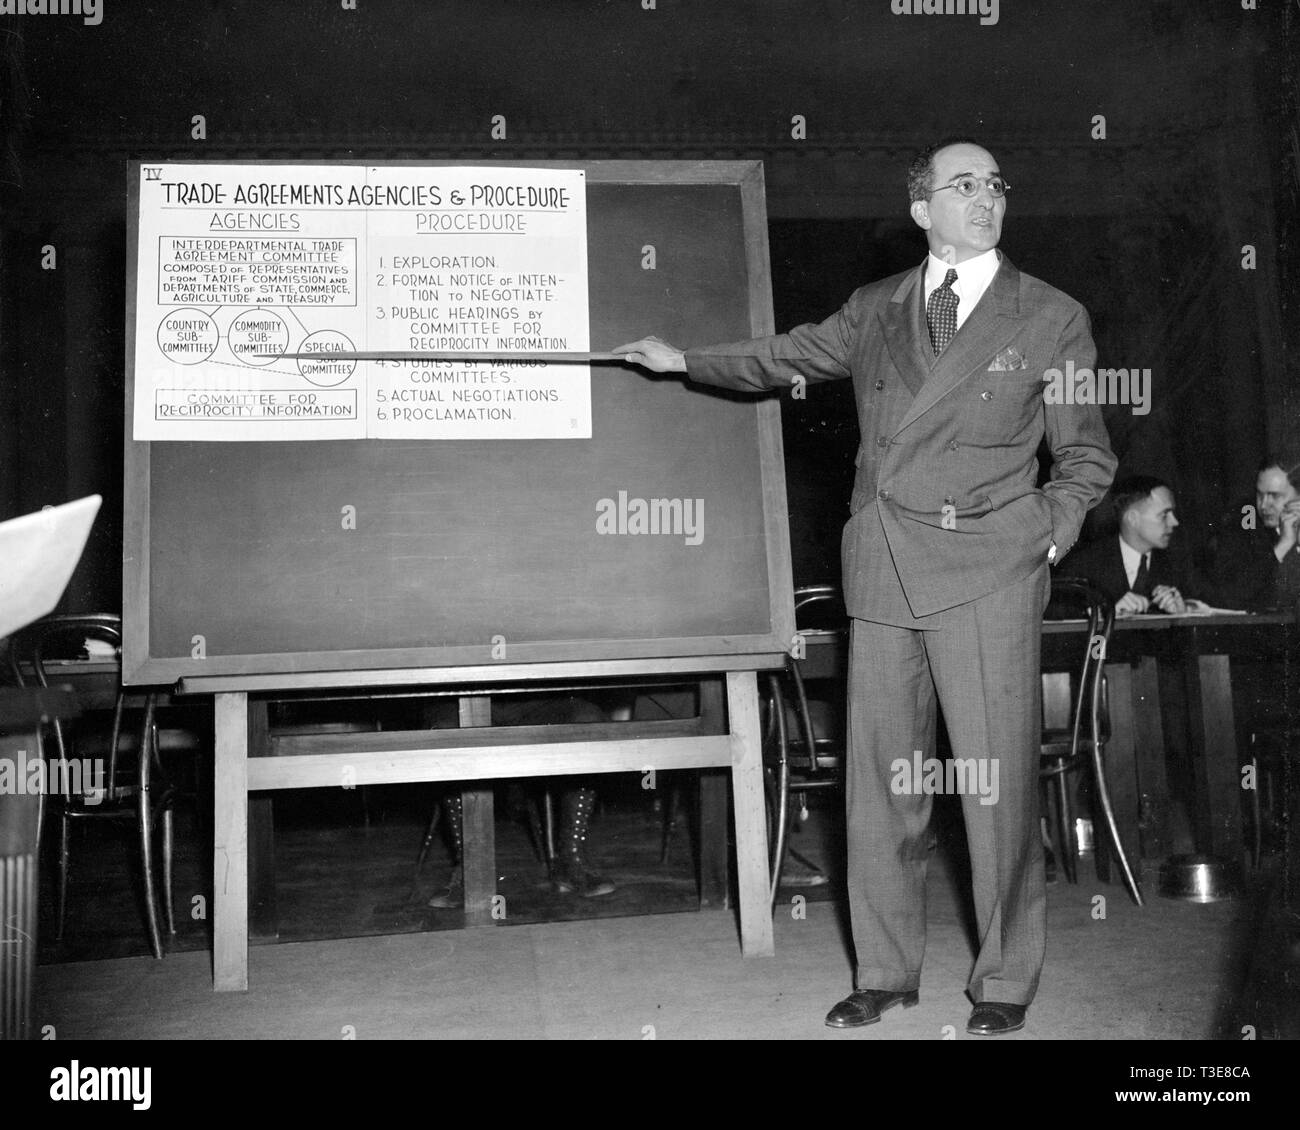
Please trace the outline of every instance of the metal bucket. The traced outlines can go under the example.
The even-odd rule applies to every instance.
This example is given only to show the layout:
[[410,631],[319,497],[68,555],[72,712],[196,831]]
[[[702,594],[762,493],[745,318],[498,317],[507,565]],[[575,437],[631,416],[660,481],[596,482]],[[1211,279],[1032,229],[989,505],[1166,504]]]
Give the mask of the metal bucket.
[[1197,903],[1210,903],[1233,898],[1240,889],[1241,879],[1240,866],[1218,857],[1196,854],[1170,856],[1162,866],[1160,873],[1159,892],[1163,897],[1180,899]]

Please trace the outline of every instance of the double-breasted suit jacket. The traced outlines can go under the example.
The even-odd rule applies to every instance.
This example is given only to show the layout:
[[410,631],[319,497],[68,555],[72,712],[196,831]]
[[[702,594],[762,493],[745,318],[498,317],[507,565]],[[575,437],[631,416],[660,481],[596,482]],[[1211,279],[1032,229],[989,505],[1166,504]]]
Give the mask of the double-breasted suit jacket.
[[[819,324],[800,326],[787,334],[685,351],[690,379],[733,388],[780,389],[801,377],[810,382],[852,378],[862,439],[843,544],[843,580],[848,613],[856,618],[906,626],[1024,578],[1044,561],[1052,542],[1063,555],[1077,539],[1086,511],[1107,489],[1116,465],[1100,413],[1094,405],[1058,404],[1045,395],[1053,370],[1094,368],[1095,350],[1085,309],[1062,292],[1017,270],[1004,256],[986,292],[941,357],[933,357],[923,310],[923,267],[858,288],[841,309]],[[1037,485],[1037,450],[1045,437],[1053,458],[1051,479],[1041,490]]]
[[[979,949],[967,984],[972,1000],[1027,1004],[1035,994],[1045,953],[1046,901],[1038,815],[1039,657],[1050,544],[1063,554],[1076,540],[1086,511],[1106,491],[1116,465],[1097,407],[1056,402],[1053,370],[1093,368],[1095,352],[1084,308],[1060,291],[1019,272],[1003,257],[986,291],[938,359],[930,345],[923,306],[923,268],[862,287],[828,320],[767,338],[685,351],[688,377],[733,388],[774,389],[797,380],[853,379],[861,433],[855,483],[843,539],[843,585],[851,618],[846,816],[850,908],[859,988],[907,992],[919,986],[925,943],[925,895],[930,797],[916,788],[900,789],[892,770],[897,758],[935,750],[936,707],[941,705],[955,758],[1001,771],[997,797],[961,796],[970,852]],[[1053,458],[1050,480],[1039,489],[1037,451],[1045,439]]]

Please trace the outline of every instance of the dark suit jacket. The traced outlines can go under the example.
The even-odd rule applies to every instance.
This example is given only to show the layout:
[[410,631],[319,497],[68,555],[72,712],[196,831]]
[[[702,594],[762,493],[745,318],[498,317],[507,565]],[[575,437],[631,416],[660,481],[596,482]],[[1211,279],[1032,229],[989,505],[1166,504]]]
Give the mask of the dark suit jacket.
[[[1046,403],[1044,370],[1095,367],[1095,350],[1085,309],[1062,292],[1017,270],[1004,256],[991,284],[942,356],[934,358],[923,311],[923,266],[863,287],[821,324],[800,326],[787,334],[685,351],[690,379],[733,388],[761,390],[789,387],[798,376],[810,381],[853,379],[862,440],[842,551],[846,608],[853,617],[903,626],[990,593],[1027,576],[1045,561],[1051,541],[1062,555],[1075,543],[1086,512],[1106,491],[1117,465],[1097,406]],[[1038,488],[1036,451],[1045,436],[1055,460],[1049,484]]]
[[[1090,581],[1114,602],[1130,591],[1118,535],[1109,535],[1073,550],[1059,566],[1058,574],[1063,577],[1077,577]],[[1159,585],[1167,585],[1177,588],[1184,598],[1199,596],[1193,589],[1185,562],[1169,551],[1152,550],[1149,567],[1152,588]]]
[[1243,529],[1241,511],[1233,510],[1221,521],[1212,536],[1209,548],[1208,601],[1218,607],[1259,611],[1293,607],[1300,598],[1300,555],[1293,551],[1282,563],[1274,555],[1276,532],[1261,525],[1254,529]]

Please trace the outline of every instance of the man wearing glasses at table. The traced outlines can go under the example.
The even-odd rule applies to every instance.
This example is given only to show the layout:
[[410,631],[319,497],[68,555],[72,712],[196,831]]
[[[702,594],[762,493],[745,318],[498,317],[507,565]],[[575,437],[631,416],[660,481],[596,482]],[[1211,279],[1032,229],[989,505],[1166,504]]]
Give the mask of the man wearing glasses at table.
[[[999,763],[999,797],[961,796],[972,867],[979,947],[966,987],[974,1005],[967,1031],[990,1036],[1019,1030],[1038,985],[1045,949],[1045,889],[1038,802],[1040,630],[1049,591],[1048,564],[1074,544],[1086,512],[1105,492],[1117,465],[1097,407],[1048,403],[1042,392],[1054,369],[1094,367],[1095,352],[1086,311],[1067,295],[1017,270],[997,249],[1008,189],[991,153],[966,138],[929,146],[908,167],[909,214],[926,235],[930,254],[921,266],[859,289],[827,320],[771,337],[683,351],[650,337],[615,350],[654,372],[684,372],[690,380],[742,390],[771,390],[842,378],[853,382],[862,437],[842,559],[846,607],[852,620],[846,797],[851,921],[857,960],[854,992],[831,1009],[825,1023],[840,1029],[876,1023],[887,1008],[916,1004],[926,937],[925,894],[931,799],[922,789],[901,789],[895,761],[934,753],[937,699],[956,758]],[[1039,489],[1036,452],[1044,437],[1053,458],[1050,481]]]
[[1215,603],[1224,608],[1264,611],[1276,608],[1296,609],[1300,604],[1300,462],[1292,455],[1268,454],[1260,465],[1257,474],[1254,506],[1243,506],[1230,512],[1212,535],[1210,549],[1212,595]]

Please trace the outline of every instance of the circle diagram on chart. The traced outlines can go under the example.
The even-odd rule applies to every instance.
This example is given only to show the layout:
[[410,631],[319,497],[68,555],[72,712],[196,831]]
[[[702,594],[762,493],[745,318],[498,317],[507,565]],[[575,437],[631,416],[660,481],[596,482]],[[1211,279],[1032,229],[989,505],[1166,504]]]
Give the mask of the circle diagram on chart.
[[183,365],[195,365],[209,359],[216,350],[220,334],[216,322],[205,312],[196,308],[180,308],[165,315],[158,328],[157,335],[158,345],[164,356],[173,363]]
[[[183,420],[197,424],[303,421],[355,421],[359,419],[359,393],[355,387],[344,387],[357,371],[357,361],[335,355],[356,352],[352,337],[333,328],[310,331],[294,308],[246,307],[180,308],[167,312],[158,323],[155,336],[159,350],[169,363],[189,368],[191,376],[177,383],[154,387],[154,420]],[[256,383],[230,375],[230,369],[258,375]]]
[[[266,367],[290,351],[291,329],[284,317],[273,308],[247,308],[235,316],[223,335],[214,315],[220,313],[220,308],[211,314],[197,308],[183,308],[167,313],[159,324],[156,336],[160,350],[169,361],[183,365],[196,365],[212,358],[223,336],[230,354],[242,365]],[[331,357],[356,351],[352,338],[337,330],[324,329],[308,333],[292,352],[319,354],[315,357],[296,359],[298,374],[317,387],[333,387],[344,382],[356,371],[356,360]]]
[[228,348],[235,358],[245,364],[259,367],[267,365],[289,350],[290,329],[284,319],[275,310],[254,308],[243,311],[232,320],[227,335]]
[[356,352],[351,340],[341,332],[333,330],[321,330],[309,335],[295,352],[319,354],[319,358],[297,358],[299,373],[311,383],[320,387],[333,387],[347,380],[356,369],[356,360],[331,359],[329,354]]

